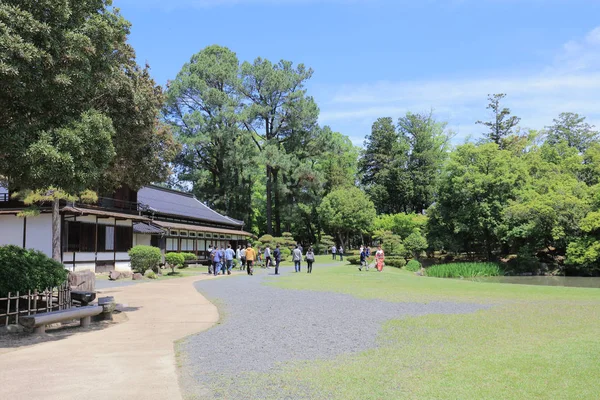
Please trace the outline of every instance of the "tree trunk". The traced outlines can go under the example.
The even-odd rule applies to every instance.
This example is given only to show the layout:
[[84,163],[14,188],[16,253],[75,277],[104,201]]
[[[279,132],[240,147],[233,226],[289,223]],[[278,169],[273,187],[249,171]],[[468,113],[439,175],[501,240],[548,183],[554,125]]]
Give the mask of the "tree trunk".
[[266,216],[267,234],[271,235],[273,234],[272,221],[272,192],[273,188],[272,181],[272,169],[270,165],[267,165],[266,170],[267,179],[266,192]]
[[280,211],[281,205],[278,187],[278,172],[277,168],[272,170],[273,178],[273,187],[275,199],[275,207],[274,211],[275,215],[275,227],[276,237],[282,237],[281,224],[281,215]]
[[52,212],[52,258],[57,261],[61,262],[61,226],[59,206],[59,200],[55,198],[53,201]]

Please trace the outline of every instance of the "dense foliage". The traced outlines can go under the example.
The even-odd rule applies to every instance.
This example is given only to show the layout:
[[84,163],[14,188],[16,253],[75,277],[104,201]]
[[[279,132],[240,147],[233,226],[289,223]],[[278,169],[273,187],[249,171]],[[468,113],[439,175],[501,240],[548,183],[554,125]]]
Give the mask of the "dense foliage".
[[13,293],[19,291],[22,293],[31,290],[43,290],[59,286],[66,281],[68,272],[62,264],[50,258],[41,252],[34,250],[28,250],[15,246],[0,246],[0,296],[4,296],[11,292]]
[[495,263],[485,262],[473,262],[471,263],[456,263],[435,265],[426,269],[426,273],[428,277],[449,278],[460,278],[483,277],[498,276],[503,275],[503,272],[499,265]]
[[134,272],[144,274],[147,270],[158,271],[158,267],[162,259],[162,255],[160,249],[152,246],[138,245],[129,250],[128,254],[131,260],[131,267]]
[[405,269],[412,272],[416,272],[420,270],[421,268],[421,264],[419,261],[412,259],[414,260],[411,260],[406,264]]

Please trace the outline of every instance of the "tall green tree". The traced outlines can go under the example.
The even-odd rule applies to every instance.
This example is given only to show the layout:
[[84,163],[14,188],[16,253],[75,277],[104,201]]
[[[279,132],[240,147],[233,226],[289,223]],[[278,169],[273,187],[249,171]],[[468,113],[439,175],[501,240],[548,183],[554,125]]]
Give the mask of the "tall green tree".
[[279,187],[281,179],[280,171],[289,159],[283,146],[288,141],[302,142],[297,135],[310,135],[316,126],[319,110],[312,97],[306,95],[305,82],[311,78],[313,71],[301,64],[294,68],[292,62],[283,60],[275,64],[266,59],[258,58],[252,63],[246,62],[242,63],[239,90],[244,99],[243,121],[246,129],[263,157],[266,173],[266,225],[267,233],[272,234],[274,221],[276,235],[281,236],[281,191]]
[[516,199],[518,190],[526,183],[527,169],[523,162],[509,150],[501,150],[496,143],[488,143],[480,145],[470,143],[458,147],[451,155],[449,162],[441,176],[436,202],[429,210],[428,230],[430,243],[443,243],[444,249],[479,254],[491,259],[502,244],[502,234],[505,230],[503,214],[510,201]]
[[492,121],[477,121],[476,123],[486,126],[489,129],[484,134],[488,141],[492,142],[503,148],[505,139],[513,134],[515,129],[520,121],[519,117],[511,115],[510,108],[502,107],[501,102],[506,96],[506,94],[494,94],[488,96],[489,105],[488,103],[487,109],[492,111]]
[[565,141],[569,147],[575,147],[579,152],[583,153],[589,148],[592,143],[596,143],[600,137],[600,133],[594,129],[594,127],[585,122],[586,118],[575,113],[566,112],[559,115],[558,119],[554,119],[552,126],[547,127],[547,143],[551,144],[555,144]]
[[334,190],[324,198],[318,209],[324,224],[328,231],[335,234],[342,245],[346,248],[351,235],[371,232],[370,231],[377,212],[373,203],[366,195],[363,191],[358,188],[351,188]]
[[256,152],[254,142],[242,129],[240,114],[242,100],[238,91],[239,83],[239,62],[235,53],[224,47],[214,45],[206,48],[193,56],[189,62],[185,64],[175,80],[169,83],[166,116],[183,148],[177,160],[180,180],[191,182],[196,196],[218,211],[247,222],[248,228],[251,229],[252,200],[252,187],[256,177]]
[[361,182],[374,203],[378,212],[387,214],[407,211],[407,201],[412,189],[406,170],[408,159],[409,144],[405,137],[400,137],[396,131],[392,118],[380,118],[372,125],[371,134],[365,138],[365,148],[362,153],[359,163],[359,171],[362,175]]
[[411,188],[408,200],[409,210],[420,214],[433,203],[438,181],[442,166],[446,159],[451,137],[446,131],[446,123],[437,122],[431,113],[416,114],[408,112],[405,116],[399,119],[398,124],[399,135],[409,144],[410,149],[406,168]]
[[133,49],[126,42],[130,25],[107,0],[57,1],[35,1],[7,0],[0,3],[0,132],[0,176],[4,177],[11,190],[30,193],[29,199],[49,200],[53,201],[53,258],[60,258],[60,226],[58,222],[58,202],[62,198],[80,195],[84,189],[109,191],[125,183],[135,188],[152,180],[163,180],[168,173],[168,162],[174,154],[174,144],[167,130],[157,122],[159,107],[162,102],[162,93],[149,76],[148,69],[137,66]]

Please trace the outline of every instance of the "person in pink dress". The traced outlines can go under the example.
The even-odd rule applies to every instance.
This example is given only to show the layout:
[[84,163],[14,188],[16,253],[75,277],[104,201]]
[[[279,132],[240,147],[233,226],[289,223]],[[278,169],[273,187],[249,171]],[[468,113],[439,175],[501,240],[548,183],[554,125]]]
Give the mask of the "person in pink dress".
[[384,251],[383,251],[381,246],[379,246],[375,256],[376,263],[376,267],[379,272],[383,271],[385,256]]

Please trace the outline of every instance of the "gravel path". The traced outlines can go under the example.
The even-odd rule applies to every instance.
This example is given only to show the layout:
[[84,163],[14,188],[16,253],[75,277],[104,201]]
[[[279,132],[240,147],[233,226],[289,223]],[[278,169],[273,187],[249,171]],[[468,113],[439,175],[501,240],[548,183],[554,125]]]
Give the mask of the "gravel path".
[[[330,358],[346,353],[360,352],[376,346],[376,335],[383,323],[391,319],[430,314],[445,314],[468,313],[487,307],[482,305],[447,303],[395,303],[378,300],[359,299],[346,294],[281,289],[262,285],[264,281],[280,278],[271,271],[250,276],[242,276],[196,282],[196,289],[218,306],[221,314],[221,323],[212,329],[186,339],[181,345],[180,349],[184,355],[181,382],[185,393],[194,392],[194,387],[205,388],[201,398],[206,398],[206,388],[217,394],[214,398],[256,398],[256,391],[252,397],[245,397],[244,380],[232,379],[232,375],[238,377],[248,373],[267,372],[277,367],[279,363]],[[280,388],[264,388],[260,398],[299,398],[295,396],[286,397]],[[293,268],[284,268],[283,274],[293,274]]]

